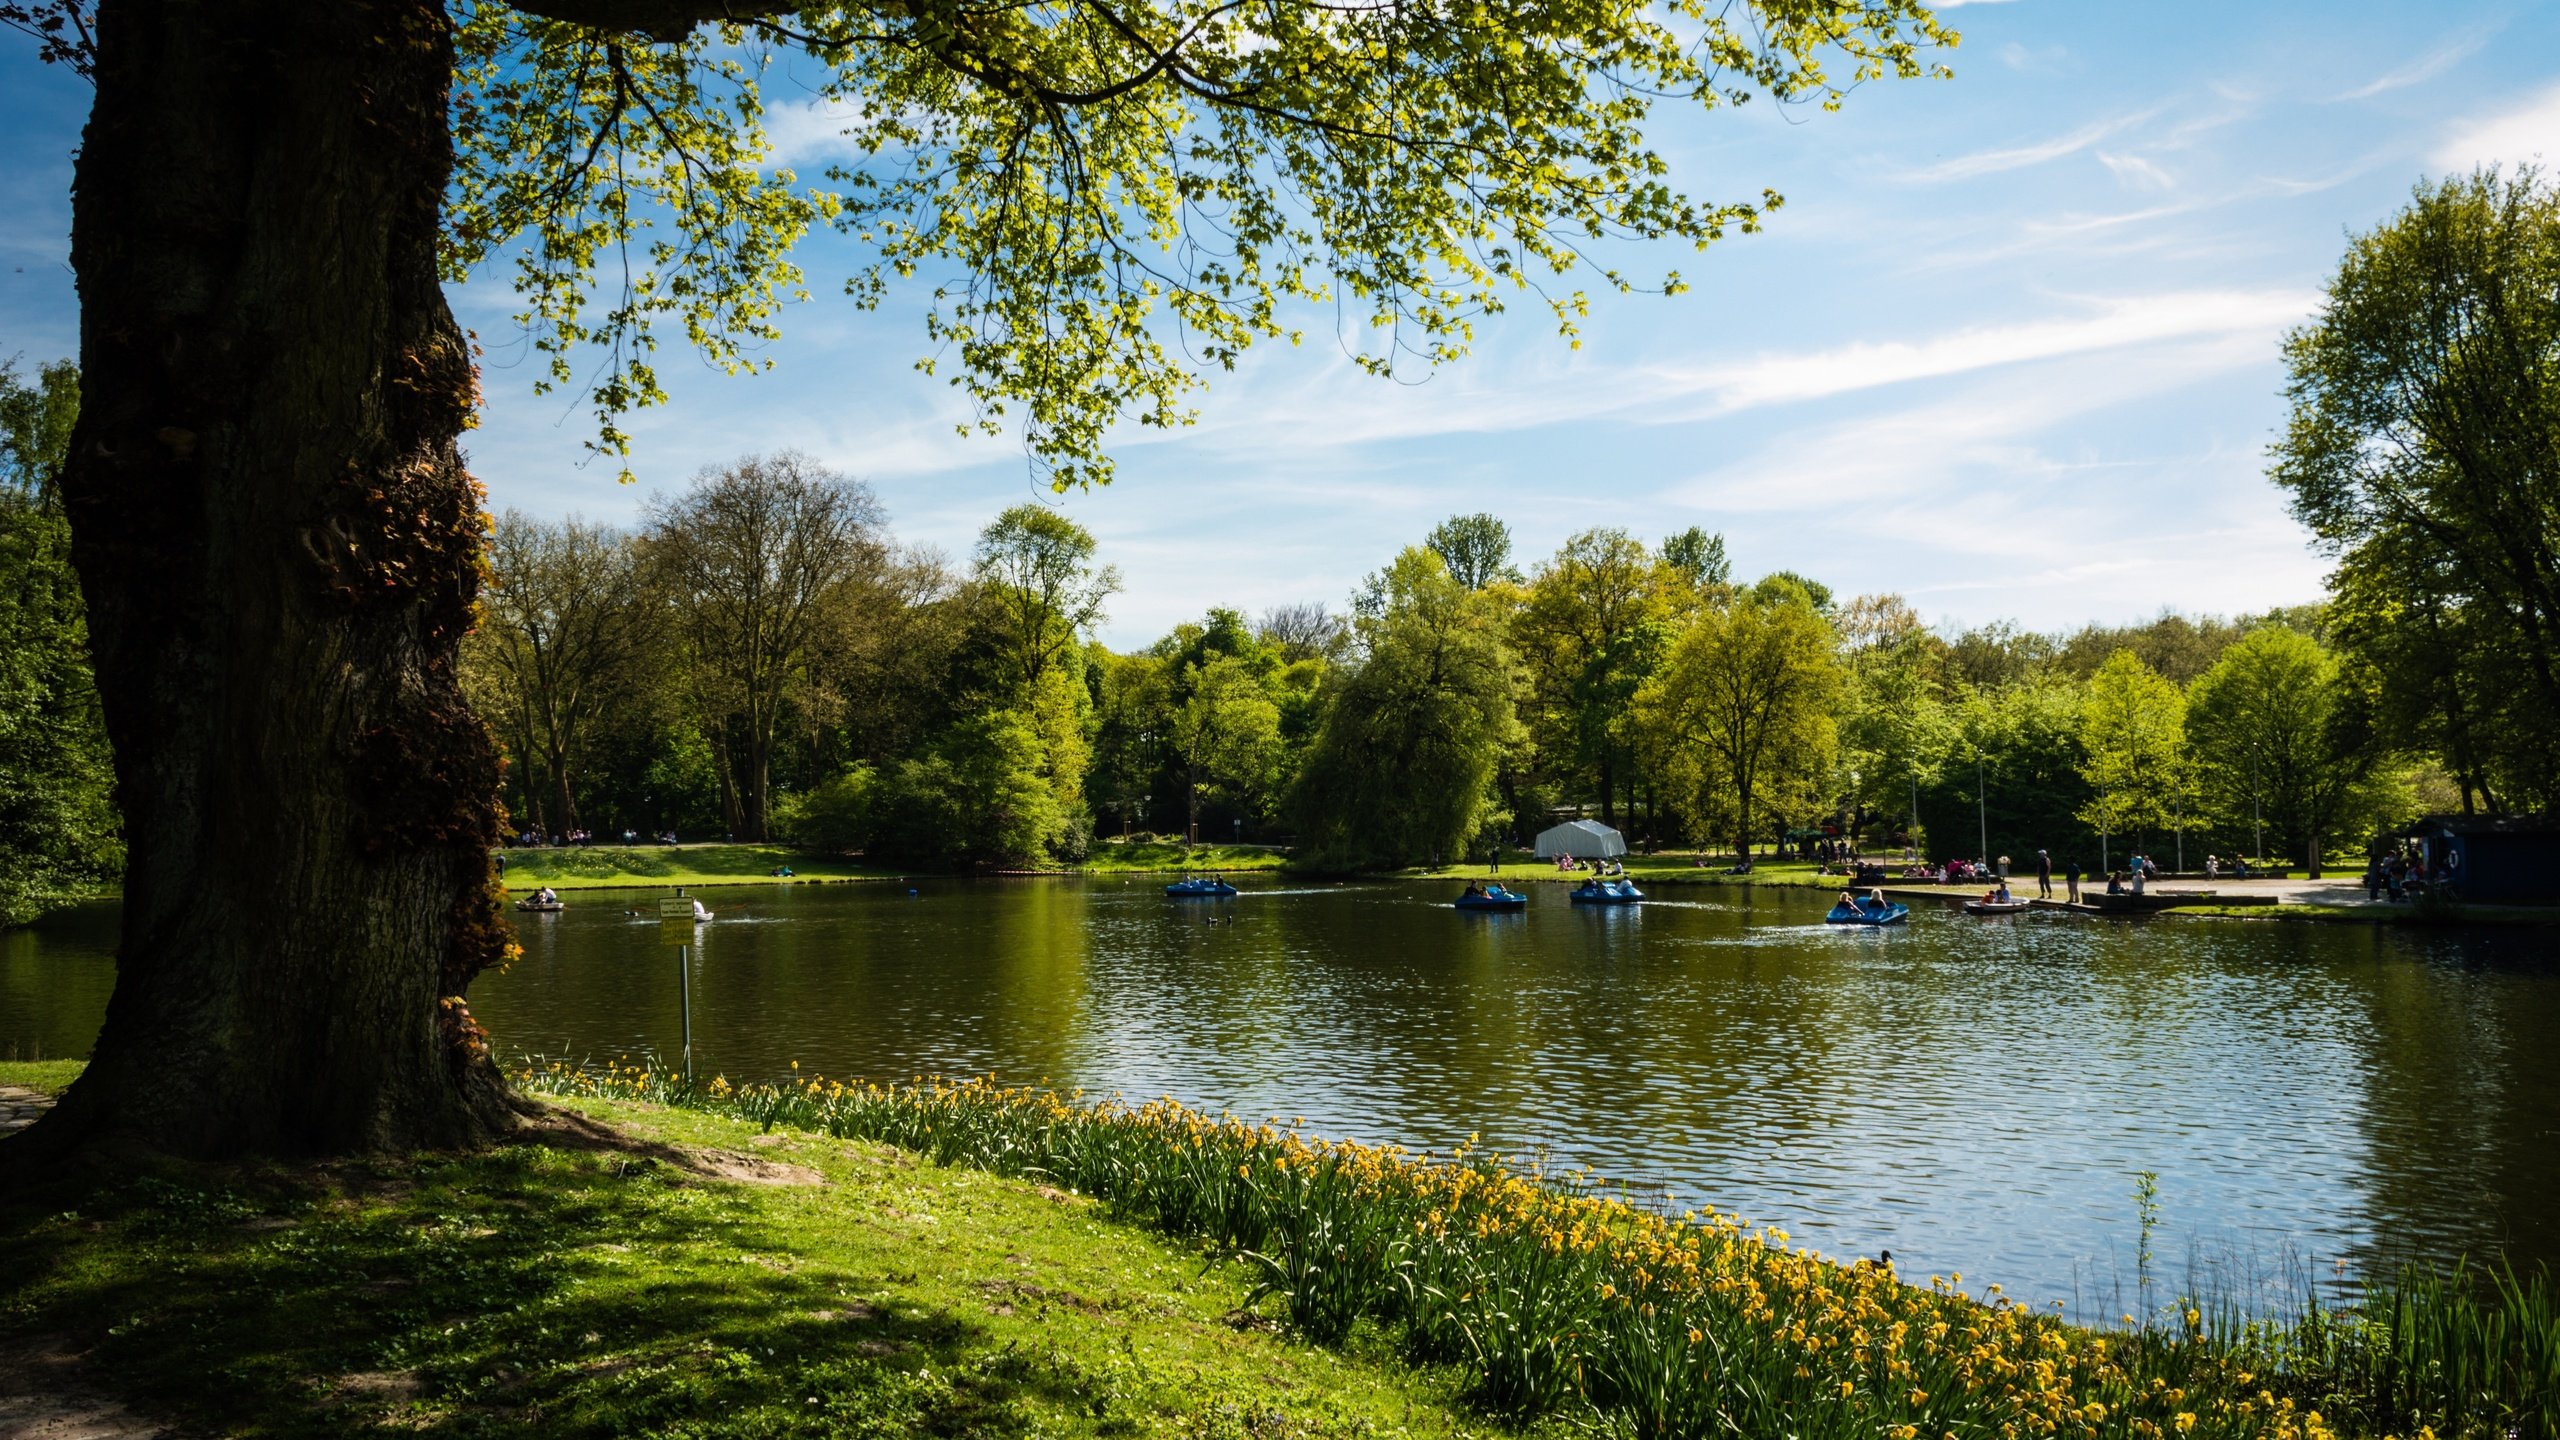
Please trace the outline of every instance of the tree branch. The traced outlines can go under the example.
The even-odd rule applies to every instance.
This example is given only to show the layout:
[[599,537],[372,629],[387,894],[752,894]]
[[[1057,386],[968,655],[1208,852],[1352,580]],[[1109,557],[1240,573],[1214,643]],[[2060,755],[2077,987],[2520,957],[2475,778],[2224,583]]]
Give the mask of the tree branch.
[[744,23],[797,13],[801,6],[782,0],[508,0],[514,9],[526,14],[600,30],[639,34],[663,43],[679,40],[704,23]]

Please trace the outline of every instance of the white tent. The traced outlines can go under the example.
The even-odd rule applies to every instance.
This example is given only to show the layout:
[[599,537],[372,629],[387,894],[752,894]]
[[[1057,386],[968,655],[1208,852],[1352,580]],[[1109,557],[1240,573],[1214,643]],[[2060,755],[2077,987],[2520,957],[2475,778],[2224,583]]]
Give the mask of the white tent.
[[1558,825],[1542,832],[1536,837],[1534,855],[1541,859],[1568,856],[1584,859],[1603,859],[1624,856],[1628,851],[1620,831],[1593,821],[1577,820]]

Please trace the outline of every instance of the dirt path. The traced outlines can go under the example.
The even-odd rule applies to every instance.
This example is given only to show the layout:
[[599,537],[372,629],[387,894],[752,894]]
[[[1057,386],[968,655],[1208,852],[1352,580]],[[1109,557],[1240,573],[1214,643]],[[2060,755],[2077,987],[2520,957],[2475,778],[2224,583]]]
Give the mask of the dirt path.
[[116,1401],[89,1392],[81,1379],[81,1357],[60,1342],[40,1340],[0,1352],[0,1440],[176,1440],[182,1432],[139,1416]]
[[[52,1098],[37,1091],[20,1087],[0,1085],[0,1135],[10,1134],[31,1124],[54,1103]],[[0,1430],[0,1440],[6,1440],[8,1432]]]

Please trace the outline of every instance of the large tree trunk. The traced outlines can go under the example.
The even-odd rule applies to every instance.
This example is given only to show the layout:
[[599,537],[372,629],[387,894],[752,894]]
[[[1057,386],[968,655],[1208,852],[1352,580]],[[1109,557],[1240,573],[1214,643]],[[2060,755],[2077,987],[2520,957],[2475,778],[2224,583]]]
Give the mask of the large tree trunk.
[[563,750],[555,748],[549,763],[555,803],[560,817],[560,833],[565,834],[577,828],[578,823],[573,798],[567,761]]
[[436,280],[438,210],[448,171],[449,30],[435,0],[104,1],[98,19],[97,97],[76,169],[73,256],[82,302],[83,405],[65,485],[130,848],[116,989],[89,1069],[54,1112],[8,1147],[12,1161],[137,1148],[200,1156],[333,1152],[475,1142],[511,1127],[515,1109],[461,998],[470,979],[511,950],[487,853],[499,825],[496,753],[457,685],[454,656],[475,604],[479,497],[454,444],[474,401],[473,365]]

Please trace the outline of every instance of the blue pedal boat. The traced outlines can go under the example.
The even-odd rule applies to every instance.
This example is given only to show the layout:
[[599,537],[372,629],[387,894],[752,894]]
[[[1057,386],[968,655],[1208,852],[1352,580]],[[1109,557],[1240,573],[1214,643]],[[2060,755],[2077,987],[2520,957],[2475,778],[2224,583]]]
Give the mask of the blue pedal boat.
[[1164,886],[1164,892],[1169,898],[1221,898],[1237,896],[1240,892],[1236,887],[1218,878],[1194,878]]
[[1879,926],[1896,924],[1905,921],[1909,914],[1909,906],[1899,903],[1890,903],[1881,910],[1860,907],[1854,908],[1835,904],[1826,915],[1826,923],[1837,924]]
[[1646,897],[1631,881],[1624,880],[1604,882],[1592,880],[1585,882],[1570,892],[1569,899],[1576,904],[1611,905],[1626,905],[1639,903]]
[[1507,890],[1497,884],[1480,894],[1463,894],[1453,901],[1454,908],[1473,911],[1512,911],[1525,910],[1529,898],[1524,894]]

